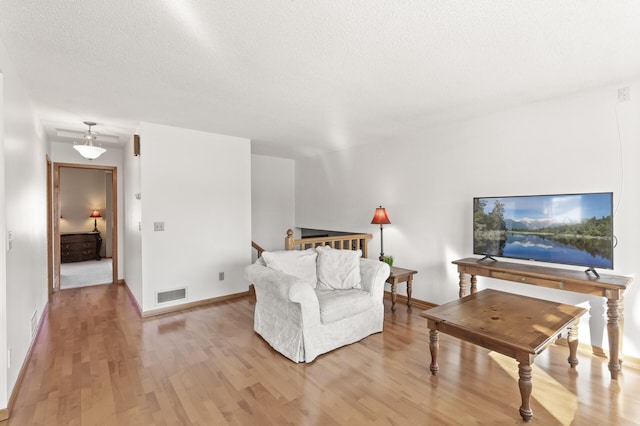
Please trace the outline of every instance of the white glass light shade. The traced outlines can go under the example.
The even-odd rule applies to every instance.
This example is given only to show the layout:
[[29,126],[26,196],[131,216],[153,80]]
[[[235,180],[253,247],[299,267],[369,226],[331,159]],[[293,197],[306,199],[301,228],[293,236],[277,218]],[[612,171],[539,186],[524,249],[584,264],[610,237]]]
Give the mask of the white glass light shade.
[[73,148],[79,152],[81,156],[87,159],[91,160],[96,159],[106,151],[104,148],[90,144],[86,144],[82,145],[74,144]]

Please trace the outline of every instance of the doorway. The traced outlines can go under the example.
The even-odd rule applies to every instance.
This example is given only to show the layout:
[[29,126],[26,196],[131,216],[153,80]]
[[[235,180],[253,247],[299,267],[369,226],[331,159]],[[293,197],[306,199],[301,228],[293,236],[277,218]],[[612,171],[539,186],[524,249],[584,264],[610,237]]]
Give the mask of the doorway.
[[[83,271],[83,264],[88,267],[84,271],[88,271],[100,281],[90,284],[117,283],[118,272],[117,215],[117,168],[110,166],[99,166],[64,163],[55,163],[53,173],[53,210],[52,214],[54,227],[53,260],[53,278],[51,292],[55,292],[64,287],[61,271],[61,262],[65,262],[65,271]],[[102,179],[102,185],[94,183],[95,194],[90,190],[80,190],[81,186],[67,188],[72,197],[63,197],[65,188],[70,182],[77,181],[74,185],[87,183]],[[105,272],[104,269],[108,264],[112,270]],[[74,287],[79,282],[69,284]]]

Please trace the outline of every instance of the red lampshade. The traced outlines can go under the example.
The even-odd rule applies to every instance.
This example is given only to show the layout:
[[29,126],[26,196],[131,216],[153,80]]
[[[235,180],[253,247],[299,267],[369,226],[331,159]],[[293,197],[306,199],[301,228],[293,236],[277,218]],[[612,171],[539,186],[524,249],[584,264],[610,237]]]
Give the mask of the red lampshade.
[[385,209],[381,206],[378,208],[376,208],[371,224],[389,224],[391,223],[388,217]]
[[97,209],[93,209],[90,215],[90,218],[100,218],[102,217],[99,210]]

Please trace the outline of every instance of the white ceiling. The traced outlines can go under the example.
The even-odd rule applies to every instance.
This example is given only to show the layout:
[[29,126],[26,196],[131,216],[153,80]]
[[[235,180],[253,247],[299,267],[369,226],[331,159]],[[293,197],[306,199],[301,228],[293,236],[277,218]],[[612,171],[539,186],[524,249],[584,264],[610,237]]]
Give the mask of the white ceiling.
[[34,101],[36,109],[51,140],[58,140],[56,129],[84,131],[83,120],[97,121],[96,132],[128,138],[140,120],[250,138],[254,153],[294,158],[361,144],[396,141],[443,121],[460,119],[519,104],[608,84],[622,84],[640,75],[640,1],[536,0],[347,0],[341,1],[281,0],[231,0],[227,1],[165,0],[0,0],[0,36],[12,61]]

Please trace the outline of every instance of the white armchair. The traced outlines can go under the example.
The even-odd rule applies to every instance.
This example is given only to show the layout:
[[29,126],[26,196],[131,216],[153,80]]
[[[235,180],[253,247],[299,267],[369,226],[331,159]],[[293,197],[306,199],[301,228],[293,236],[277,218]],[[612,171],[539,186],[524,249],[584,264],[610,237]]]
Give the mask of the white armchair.
[[[348,344],[356,342],[372,334],[383,331],[384,311],[383,298],[384,284],[390,272],[389,266],[385,263],[375,260],[360,258],[356,260],[359,273],[357,288],[333,289],[323,285],[320,257],[318,257],[318,274],[321,282],[313,283],[299,271],[299,267],[293,268],[297,276],[266,266],[265,255],[246,268],[246,278],[255,285],[256,301],[254,320],[254,330],[260,335],[276,350],[294,362],[311,362],[319,355]],[[330,279],[340,277],[340,274],[333,274]],[[325,252],[339,252],[328,248]],[[303,254],[308,251],[294,251]]]

